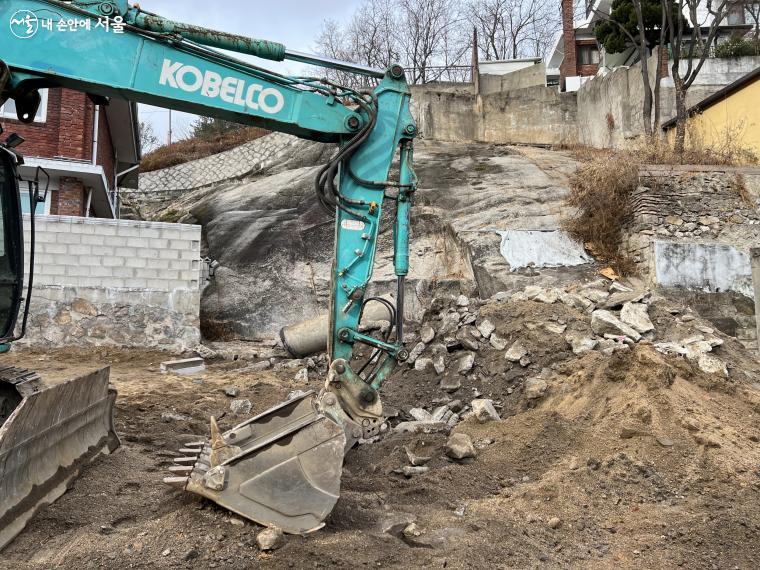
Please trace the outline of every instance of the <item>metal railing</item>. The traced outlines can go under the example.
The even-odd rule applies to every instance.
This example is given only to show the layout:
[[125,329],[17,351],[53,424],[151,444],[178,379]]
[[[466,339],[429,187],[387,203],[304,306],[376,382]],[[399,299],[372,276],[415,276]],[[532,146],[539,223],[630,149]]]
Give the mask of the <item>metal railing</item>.
[[448,66],[427,66],[423,68],[416,67],[405,68],[407,79],[410,83],[421,84],[435,82],[466,83],[473,83],[473,79],[474,71],[473,66],[454,65]]

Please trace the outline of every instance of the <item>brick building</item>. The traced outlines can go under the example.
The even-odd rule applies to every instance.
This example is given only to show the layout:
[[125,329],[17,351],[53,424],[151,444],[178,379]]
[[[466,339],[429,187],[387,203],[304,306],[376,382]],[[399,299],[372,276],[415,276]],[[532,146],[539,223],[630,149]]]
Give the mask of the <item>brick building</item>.
[[561,91],[574,91],[578,89],[585,79],[596,75],[599,69],[600,53],[593,29],[596,15],[601,11],[609,10],[609,0],[597,0],[587,7],[586,16],[584,20],[576,22],[575,17],[576,12],[574,0],[562,0],[561,4],[562,26],[562,32],[557,38],[554,51],[551,56],[548,72],[551,76],[553,69]]
[[[553,49],[547,61],[547,85],[559,85],[560,91],[577,91],[584,82],[598,73],[601,68],[612,69],[622,66],[629,66],[637,62],[639,58],[638,52],[633,46],[619,53],[605,53],[597,43],[594,32],[594,28],[604,15],[611,12],[612,0],[561,0],[562,22],[562,31],[556,35]],[[715,42],[719,44],[734,36],[754,35],[754,29],[750,22],[754,22],[752,14],[756,14],[760,5],[759,1],[737,0],[728,0],[726,17],[719,26]],[[703,41],[707,39],[712,18],[707,0],[701,0],[697,5],[697,15]],[[669,75],[669,63],[663,51],[662,68],[663,77]],[[685,5],[684,14],[685,20],[690,20],[689,8]]]
[[[0,107],[0,121],[6,134],[17,133],[26,140],[19,149],[25,156],[25,165],[19,170],[23,178],[32,178],[39,165],[49,173],[51,181],[47,201],[39,205],[37,212],[41,214],[109,218],[116,218],[118,211],[118,187],[136,187],[137,171],[135,167],[140,161],[139,135],[136,105],[120,99],[112,99],[105,105],[96,104],[86,94],[66,89],[41,90],[42,102],[33,123],[25,124],[17,121],[14,101],[10,100]],[[28,198],[23,201],[25,212],[29,209]]]

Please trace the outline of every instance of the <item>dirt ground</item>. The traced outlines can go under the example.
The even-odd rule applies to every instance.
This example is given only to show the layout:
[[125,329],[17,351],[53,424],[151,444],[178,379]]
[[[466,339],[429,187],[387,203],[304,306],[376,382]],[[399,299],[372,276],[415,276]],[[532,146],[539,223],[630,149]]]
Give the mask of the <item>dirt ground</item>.
[[[728,338],[718,353],[729,365],[730,378],[706,374],[682,357],[660,354],[647,342],[608,357],[596,351],[576,357],[562,337],[546,333],[541,323],[564,323],[583,330],[585,318],[569,307],[528,302],[483,307],[504,339],[522,338],[534,361],[528,368],[506,362],[502,351],[482,349],[475,369],[453,396],[467,402],[478,392],[498,404],[503,421],[481,424],[469,417],[453,429],[470,435],[479,449],[476,459],[460,464],[444,457],[445,434],[387,435],[383,440],[358,447],[346,457],[341,498],[323,530],[307,536],[290,536],[282,550],[261,554],[255,546],[256,525],[241,521],[212,503],[179,492],[160,483],[181,444],[207,437],[209,415],[222,416],[222,428],[245,419],[231,416],[224,388],[235,385],[258,413],[305,385],[294,380],[295,370],[250,372],[247,360],[211,362],[205,374],[190,378],[160,374],[159,364],[167,354],[101,349],[89,351],[13,352],[7,360],[39,371],[44,378],[59,378],[107,364],[119,393],[115,422],[123,447],[92,465],[60,500],[43,511],[0,556],[0,568],[18,570],[114,568],[526,568],[760,568],[760,363]],[[384,390],[384,402],[404,419],[409,408],[445,398],[434,373],[402,367]],[[392,472],[407,463],[404,446],[432,458],[429,472],[408,479]],[[522,385],[540,372],[550,386],[544,398],[528,401]],[[386,525],[416,521],[420,536],[383,533]],[[660,334],[676,334],[671,318],[654,308],[651,313]],[[166,411],[189,417],[184,420],[162,420]],[[312,373],[309,386],[318,390],[322,381]]]

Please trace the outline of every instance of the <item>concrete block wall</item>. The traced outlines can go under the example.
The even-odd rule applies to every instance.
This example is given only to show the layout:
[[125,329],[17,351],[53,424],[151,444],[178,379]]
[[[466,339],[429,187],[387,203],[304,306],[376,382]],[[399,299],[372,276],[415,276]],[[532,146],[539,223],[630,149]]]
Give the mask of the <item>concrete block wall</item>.
[[[199,319],[201,262],[200,257],[201,227],[188,225],[60,216],[43,216],[36,219],[36,240],[34,290],[26,343],[60,346],[102,345],[159,347],[180,352],[194,346],[200,341]],[[30,243],[30,220],[27,215],[24,222],[27,275]]]

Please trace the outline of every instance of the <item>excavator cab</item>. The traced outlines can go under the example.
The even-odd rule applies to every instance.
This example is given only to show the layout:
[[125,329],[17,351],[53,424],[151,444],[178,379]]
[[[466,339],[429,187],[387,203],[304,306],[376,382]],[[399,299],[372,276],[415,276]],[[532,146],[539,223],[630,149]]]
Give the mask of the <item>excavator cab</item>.
[[21,301],[23,284],[23,221],[18,179],[16,171],[17,156],[9,150],[0,146],[0,232],[2,236],[0,240],[0,341],[3,345],[13,337]]

